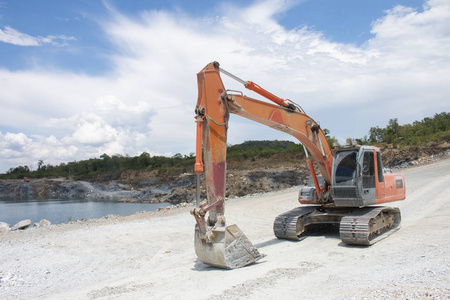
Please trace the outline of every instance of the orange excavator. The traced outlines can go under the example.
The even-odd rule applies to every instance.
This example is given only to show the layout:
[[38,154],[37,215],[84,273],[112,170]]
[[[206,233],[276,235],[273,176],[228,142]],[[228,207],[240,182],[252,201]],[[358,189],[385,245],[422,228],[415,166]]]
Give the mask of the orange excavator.
[[[195,170],[197,177],[197,206],[190,212],[196,219],[194,244],[197,256],[204,263],[222,268],[231,269],[242,267],[254,263],[263,256],[236,225],[227,225],[224,212],[226,183],[226,155],[229,114],[232,113],[292,135],[302,143],[311,176],[309,185],[300,189],[298,200],[302,205],[276,217],[273,227],[275,236],[280,239],[299,240],[304,238],[308,229],[327,224],[339,225],[340,239],[346,244],[363,245],[371,245],[394,232],[400,227],[401,216],[398,208],[376,205],[405,199],[405,181],[403,175],[385,171],[382,166],[380,150],[376,147],[367,145],[348,148],[332,149],[318,123],[308,116],[299,105],[288,99],[280,98],[250,81],[245,81],[220,68],[219,63],[211,62],[197,74],[198,84],[198,101],[195,109],[197,129],[196,157]],[[273,102],[262,101],[246,97],[242,92],[226,90],[221,79],[221,72],[240,82],[247,88]],[[204,170],[207,199],[201,203],[199,189],[200,177]]]

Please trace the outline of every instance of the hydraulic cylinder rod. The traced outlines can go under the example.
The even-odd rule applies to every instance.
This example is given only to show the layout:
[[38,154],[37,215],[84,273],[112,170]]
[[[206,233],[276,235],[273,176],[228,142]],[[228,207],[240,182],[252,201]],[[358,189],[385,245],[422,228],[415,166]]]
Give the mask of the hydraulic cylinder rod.
[[257,84],[251,81],[245,81],[225,70],[221,68],[219,68],[220,72],[230,77],[243,84],[247,89],[251,90],[268,99],[279,105],[286,107],[290,105],[289,104],[286,99],[283,99],[275,95],[264,89]]

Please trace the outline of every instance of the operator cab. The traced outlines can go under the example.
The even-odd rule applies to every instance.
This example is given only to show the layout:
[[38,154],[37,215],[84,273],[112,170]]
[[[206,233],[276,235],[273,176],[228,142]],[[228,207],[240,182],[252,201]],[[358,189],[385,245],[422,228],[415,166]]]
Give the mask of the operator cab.
[[[381,183],[384,188],[384,175],[379,148],[371,146],[357,146],[359,147],[337,149],[334,153],[332,168],[331,183],[331,197],[336,206],[357,207],[371,205],[376,203],[377,193],[377,186]],[[318,204],[316,189],[311,176],[307,186],[300,189],[299,198],[299,202],[303,204]],[[320,189],[324,189],[325,185],[323,177],[319,175],[317,177]]]
[[371,146],[362,146],[356,148],[340,149],[335,152],[332,167],[332,184],[331,193],[334,201],[337,206],[342,206],[357,207],[370,205],[376,203],[376,188],[378,183],[384,183],[384,178],[383,169],[381,161],[381,156],[379,148]]

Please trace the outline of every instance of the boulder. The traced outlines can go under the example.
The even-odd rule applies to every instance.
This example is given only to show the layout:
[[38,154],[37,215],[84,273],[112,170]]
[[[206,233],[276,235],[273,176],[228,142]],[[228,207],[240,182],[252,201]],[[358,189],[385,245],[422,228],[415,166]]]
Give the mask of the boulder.
[[25,220],[23,220],[14,225],[11,229],[12,230],[22,230],[28,228],[31,224],[31,220],[29,219]]
[[5,233],[11,230],[10,226],[8,226],[10,225],[4,222],[0,222],[0,233]]
[[45,219],[41,219],[43,220],[40,220],[39,225],[42,226],[50,226],[51,224],[51,222]]

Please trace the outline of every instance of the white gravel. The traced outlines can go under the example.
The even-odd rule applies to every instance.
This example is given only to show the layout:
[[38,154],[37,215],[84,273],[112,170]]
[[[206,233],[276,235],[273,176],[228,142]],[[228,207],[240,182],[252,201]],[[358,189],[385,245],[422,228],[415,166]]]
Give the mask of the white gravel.
[[298,188],[250,197],[231,199],[225,204],[228,224],[236,223],[266,257],[258,264],[235,270],[222,270],[207,266],[197,260],[193,247],[194,219],[189,213],[189,207],[165,212],[139,214],[129,217],[118,217],[0,234],[0,299],[269,299],[450,299],[450,158],[439,162],[406,170],[407,200],[393,204],[402,210],[402,229],[371,247],[351,247],[341,243],[337,234],[331,233],[324,236],[311,236],[300,242],[278,240],[273,236],[272,223],[277,215],[296,206]]

